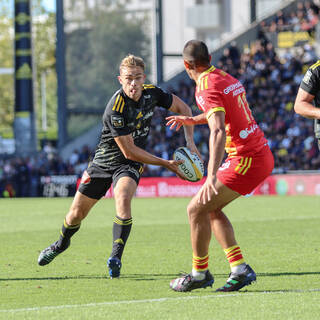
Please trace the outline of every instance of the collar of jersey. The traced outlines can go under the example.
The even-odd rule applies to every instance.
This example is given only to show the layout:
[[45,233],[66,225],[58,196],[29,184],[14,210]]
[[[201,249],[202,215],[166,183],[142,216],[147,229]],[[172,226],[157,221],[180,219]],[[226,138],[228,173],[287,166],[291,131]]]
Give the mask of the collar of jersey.
[[215,70],[216,68],[213,66],[210,67],[205,71],[201,73],[198,79],[198,83],[200,81],[203,76]]

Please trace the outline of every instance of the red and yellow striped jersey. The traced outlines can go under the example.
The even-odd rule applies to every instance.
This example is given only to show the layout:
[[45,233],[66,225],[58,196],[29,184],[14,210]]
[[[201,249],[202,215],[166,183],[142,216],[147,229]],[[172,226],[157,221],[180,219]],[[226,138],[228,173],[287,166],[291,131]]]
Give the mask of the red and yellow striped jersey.
[[263,133],[253,117],[246,98],[246,93],[242,83],[223,71],[212,66],[201,74],[198,80],[195,95],[197,104],[200,110],[207,113],[207,118],[217,111],[221,111],[225,112],[225,125],[227,138],[225,148],[228,156],[243,155],[249,155],[260,151],[267,143]]

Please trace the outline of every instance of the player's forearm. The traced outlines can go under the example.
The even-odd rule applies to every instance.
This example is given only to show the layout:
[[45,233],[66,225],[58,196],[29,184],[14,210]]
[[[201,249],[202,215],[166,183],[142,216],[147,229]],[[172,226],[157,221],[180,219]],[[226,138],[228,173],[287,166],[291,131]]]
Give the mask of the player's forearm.
[[223,159],[224,154],[225,150],[226,135],[225,130],[221,129],[215,129],[210,132],[209,145],[209,161],[208,165],[207,174],[208,178],[209,178],[215,175],[219,168]]
[[186,126],[185,124],[184,129],[184,133],[187,145],[189,145],[194,144],[193,135],[194,131],[194,127],[192,126]]
[[148,164],[163,166],[165,167],[167,163],[166,160],[155,156],[144,150],[136,146],[134,146],[124,154],[127,159],[130,160],[143,163]]
[[206,113],[202,113],[196,116],[192,117],[194,122],[194,125],[207,124],[207,122],[208,122],[206,117]]
[[313,106],[314,105],[310,103],[305,101],[296,101],[295,106],[294,104],[294,109],[296,113],[306,118],[313,119],[320,119],[320,108],[317,108]]
[[[190,107],[186,104],[178,97],[174,95],[173,96],[173,106],[171,110],[181,115],[189,117],[192,117],[192,113]],[[193,138],[194,130],[192,124],[191,126],[187,125],[184,125],[184,132],[187,145],[194,144]]]
[[190,108],[185,102],[175,95],[172,95],[173,97],[172,105],[170,109],[171,112],[178,113],[178,114],[190,117],[192,117],[192,112]]

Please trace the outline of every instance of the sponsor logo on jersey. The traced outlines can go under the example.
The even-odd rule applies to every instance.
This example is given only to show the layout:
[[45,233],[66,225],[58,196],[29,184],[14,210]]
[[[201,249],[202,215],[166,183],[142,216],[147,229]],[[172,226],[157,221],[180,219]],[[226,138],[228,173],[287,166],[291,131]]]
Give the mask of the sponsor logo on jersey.
[[305,74],[302,81],[306,84],[310,84],[310,80],[312,75],[312,73],[309,69]]
[[148,118],[152,117],[153,113],[152,111],[148,112],[144,117],[144,119],[148,119]]
[[225,88],[223,92],[225,93],[223,94],[227,94],[226,95],[241,87],[242,87],[242,85],[240,81],[237,82],[233,84],[232,84],[226,88]]
[[114,128],[123,128],[124,126],[124,118],[122,116],[118,116],[112,115],[111,118],[111,122]]
[[242,87],[233,91],[233,96],[236,96],[244,92],[245,92],[245,91],[244,87]]
[[143,137],[148,135],[149,131],[149,127],[143,127],[145,128],[135,130],[132,134],[133,138],[139,137]]
[[251,125],[250,127],[240,131],[239,135],[241,139],[245,139],[256,130],[258,129],[258,125],[256,124]]

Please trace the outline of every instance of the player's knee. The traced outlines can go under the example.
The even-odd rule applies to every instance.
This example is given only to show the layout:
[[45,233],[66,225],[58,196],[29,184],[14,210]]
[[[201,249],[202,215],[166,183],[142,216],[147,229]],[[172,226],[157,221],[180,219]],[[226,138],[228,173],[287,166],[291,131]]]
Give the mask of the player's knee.
[[67,222],[72,225],[80,223],[86,216],[87,214],[86,210],[85,210],[80,206],[72,206],[69,211],[67,217]]
[[219,209],[216,209],[211,212],[210,213],[211,218],[213,218],[213,219],[221,217],[222,212],[223,213],[221,209],[217,208]]
[[122,206],[130,205],[131,201],[131,197],[128,195],[124,193],[119,195],[116,198],[117,205],[118,204]]
[[194,206],[193,202],[192,203],[191,201],[187,207],[187,211],[189,219],[190,221],[190,219],[194,219],[198,215],[199,211],[195,205]]

